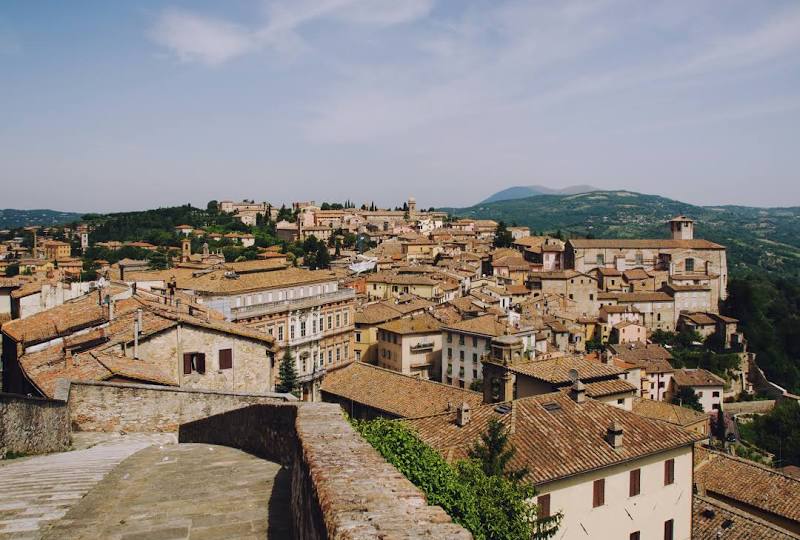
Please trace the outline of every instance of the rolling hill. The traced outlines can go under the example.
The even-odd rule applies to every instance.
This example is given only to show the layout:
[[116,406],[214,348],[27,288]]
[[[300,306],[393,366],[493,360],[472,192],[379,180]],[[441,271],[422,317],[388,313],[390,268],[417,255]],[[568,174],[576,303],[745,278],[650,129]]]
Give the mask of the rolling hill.
[[684,214],[696,220],[695,237],[708,239],[726,246],[728,250],[729,266],[731,274],[740,274],[752,270],[765,270],[782,275],[800,276],[800,207],[774,208],[760,208],[741,206],[697,206],[659,196],[623,191],[596,191],[572,195],[540,195],[519,199],[483,203],[467,208],[444,209],[457,216],[500,220],[530,227],[533,232],[554,234],[560,230],[566,237],[627,238],[665,238],[668,234],[665,221],[679,214]]
[[0,209],[0,229],[11,229],[28,226],[50,226],[59,225],[79,220],[83,214],[45,209],[22,210],[16,209]]
[[530,186],[516,186],[505,189],[495,193],[480,203],[482,204],[504,200],[509,200],[525,198],[540,195],[571,195],[598,191],[598,188],[587,185],[582,185],[570,186],[559,189],[554,189],[539,185],[532,185]]

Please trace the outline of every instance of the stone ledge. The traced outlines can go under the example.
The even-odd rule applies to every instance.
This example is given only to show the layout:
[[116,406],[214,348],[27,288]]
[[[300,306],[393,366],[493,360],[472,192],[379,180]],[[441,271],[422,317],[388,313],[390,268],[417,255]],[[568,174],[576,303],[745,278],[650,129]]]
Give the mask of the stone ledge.
[[424,495],[365,441],[361,438],[343,417],[339,406],[334,404],[256,404],[182,425],[179,430],[179,442],[202,442],[236,447],[274,461],[283,463],[291,469],[291,496],[295,538],[304,540],[322,538],[357,540],[368,539],[443,538],[465,540],[473,538],[469,532],[454,523],[440,507],[429,506]]

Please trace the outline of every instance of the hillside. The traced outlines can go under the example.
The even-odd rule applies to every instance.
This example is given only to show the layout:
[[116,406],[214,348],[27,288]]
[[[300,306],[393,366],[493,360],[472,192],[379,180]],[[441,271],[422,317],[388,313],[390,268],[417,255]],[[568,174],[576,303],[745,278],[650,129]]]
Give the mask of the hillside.
[[82,215],[78,213],[64,212],[46,209],[23,210],[13,209],[0,209],[0,229],[11,229],[28,226],[48,226],[59,225],[79,220]]
[[483,204],[497,201],[518,199],[541,195],[571,195],[598,191],[598,189],[592,186],[586,185],[569,186],[561,189],[554,189],[539,185],[533,185],[529,186],[515,186],[497,192],[490,196],[479,204]]
[[491,202],[460,209],[444,209],[458,216],[502,220],[509,224],[527,225],[533,231],[553,234],[560,230],[565,236],[607,238],[662,238],[667,236],[665,221],[679,214],[685,214],[696,220],[695,237],[708,239],[728,247],[729,267],[732,274],[740,274],[752,270],[768,270],[777,274],[791,276],[800,276],[800,207],[782,208],[759,208],[739,206],[697,206],[658,196],[622,191],[597,191],[574,195],[541,195],[520,199]]

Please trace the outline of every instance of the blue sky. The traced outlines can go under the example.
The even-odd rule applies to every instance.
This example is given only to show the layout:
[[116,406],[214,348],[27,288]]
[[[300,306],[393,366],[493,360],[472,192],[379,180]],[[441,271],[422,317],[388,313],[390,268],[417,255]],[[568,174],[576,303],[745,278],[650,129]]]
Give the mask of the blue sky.
[[0,207],[111,211],[243,197],[280,203],[295,200],[345,200],[395,204],[413,194],[422,206],[468,205],[511,185],[541,184],[557,187],[576,184],[653,193],[699,204],[800,205],[800,3],[796,1],[611,0],[539,2],[528,0],[257,0],[140,2],[3,0],[0,4]]

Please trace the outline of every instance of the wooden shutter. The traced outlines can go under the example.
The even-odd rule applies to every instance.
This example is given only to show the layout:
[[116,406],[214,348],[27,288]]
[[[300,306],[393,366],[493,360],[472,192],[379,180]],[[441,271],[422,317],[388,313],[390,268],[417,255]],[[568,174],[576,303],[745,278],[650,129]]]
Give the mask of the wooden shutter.
[[669,485],[674,483],[674,459],[665,460],[664,481],[664,485]]
[[550,494],[546,494],[544,495],[540,495],[537,499],[537,506],[538,504],[537,514],[539,518],[545,518],[550,517]]
[[226,369],[232,369],[232,349],[221,349],[219,352],[219,370]]
[[593,507],[598,507],[604,505],[604,491],[605,483],[604,479],[600,479],[593,482]]
[[630,477],[629,496],[633,497],[640,494],[640,483],[641,469],[636,469],[631,471],[630,472]]
[[192,374],[192,353],[183,353],[183,374]]
[[205,354],[203,353],[197,353],[196,358],[196,368],[197,372],[202,374],[205,373]]
[[673,540],[673,533],[674,521],[671,519],[664,522],[664,540]]

